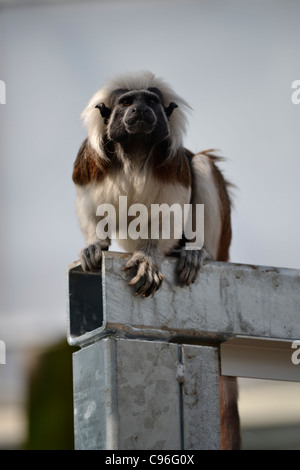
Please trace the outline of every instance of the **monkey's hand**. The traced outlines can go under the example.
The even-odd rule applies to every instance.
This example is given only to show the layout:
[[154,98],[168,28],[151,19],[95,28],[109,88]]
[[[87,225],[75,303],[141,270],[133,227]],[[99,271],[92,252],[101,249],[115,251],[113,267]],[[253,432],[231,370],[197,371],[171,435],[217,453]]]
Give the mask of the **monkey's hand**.
[[212,258],[209,252],[203,248],[199,250],[188,250],[184,248],[180,252],[180,257],[178,266],[179,284],[184,285],[189,285],[192,283],[194,283],[198,275],[199,271],[204,263]]
[[102,250],[107,250],[109,246],[109,241],[99,241],[89,245],[80,252],[80,257],[82,269],[86,272],[90,271],[94,272],[99,270],[101,266]]
[[126,271],[130,270],[134,276],[129,283],[129,285],[133,286],[135,290],[136,295],[140,295],[144,297],[148,297],[159,289],[161,285],[163,280],[163,276],[159,269],[158,265],[154,262],[151,256],[142,252],[136,252],[126,264],[124,268]]

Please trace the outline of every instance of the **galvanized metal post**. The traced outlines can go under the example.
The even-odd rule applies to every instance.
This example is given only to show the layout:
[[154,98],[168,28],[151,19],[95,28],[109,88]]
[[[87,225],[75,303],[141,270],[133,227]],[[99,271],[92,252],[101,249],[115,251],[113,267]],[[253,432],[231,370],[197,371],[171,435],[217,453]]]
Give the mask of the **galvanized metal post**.
[[[233,350],[243,347],[248,364],[252,349],[257,355],[257,340],[263,351],[266,344],[281,344],[283,369],[290,362],[287,350],[293,340],[300,337],[300,323],[298,319],[300,304],[298,292],[300,277],[299,271],[218,263],[209,263],[203,269],[197,282],[189,288],[176,287],[175,277],[176,259],[166,259],[162,267],[165,277],[164,285],[153,297],[145,299],[133,296],[125,273],[122,268],[128,255],[109,252],[103,256],[102,273],[84,274],[78,262],[68,268],[68,297],[69,323],[68,340],[71,345],[78,345],[81,349],[73,354],[75,442],[75,449],[165,449],[169,450],[220,449],[219,375],[224,367],[226,375],[238,375],[235,371],[243,369]],[[298,369],[291,368],[291,380],[300,380]],[[260,375],[264,373],[262,361],[255,356],[255,360],[260,362]],[[272,357],[269,353],[266,367],[269,371]],[[282,374],[277,368],[277,379]]]
[[219,423],[218,364],[217,352],[215,348],[198,346],[184,346],[158,341],[149,341],[118,338],[111,336],[88,346],[74,354],[74,395],[75,417],[75,444],[77,449],[169,449],[167,450],[202,448],[216,449],[220,447]]

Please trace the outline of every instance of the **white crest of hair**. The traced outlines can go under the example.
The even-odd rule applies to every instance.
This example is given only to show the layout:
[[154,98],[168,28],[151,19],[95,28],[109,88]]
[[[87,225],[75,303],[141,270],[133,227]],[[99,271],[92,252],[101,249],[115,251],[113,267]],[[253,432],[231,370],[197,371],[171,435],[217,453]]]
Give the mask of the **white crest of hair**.
[[186,111],[192,109],[185,100],[175,93],[171,87],[163,78],[155,76],[152,72],[146,71],[140,72],[133,72],[120,75],[107,81],[93,96],[86,107],[81,114],[82,121],[87,128],[88,138],[91,147],[98,153],[101,158],[105,158],[101,149],[101,141],[105,133],[105,126],[104,121],[99,112],[100,111],[94,107],[98,104],[102,102],[108,107],[110,98],[113,91],[117,89],[136,90],[146,90],[151,87],[155,87],[159,89],[163,96],[163,104],[166,108],[173,100],[178,106],[169,118],[169,122],[171,142],[171,153],[174,154],[183,144],[183,137],[185,133],[187,124]]

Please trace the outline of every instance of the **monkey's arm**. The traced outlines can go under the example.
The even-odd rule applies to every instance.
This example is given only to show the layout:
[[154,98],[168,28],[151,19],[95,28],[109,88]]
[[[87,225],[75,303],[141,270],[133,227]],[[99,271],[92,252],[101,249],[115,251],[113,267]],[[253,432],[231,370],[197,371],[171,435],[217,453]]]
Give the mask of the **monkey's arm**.
[[214,163],[219,159],[212,155],[208,151],[194,155],[191,159],[192,185],[192,193],[191,202],[194,213],[196,204],[204,204],[204,243],[202,249],[188,250],[183,246],[180,253],[180,260],[178,265],[179,279],[179,284],[188,285],[194,282],[203,263],[208,260],[216,260],[227,261],[229,257],[229,247],[231,239],[230,210],[230,202],[227,189],[227,184],[220,171]]
[[104,239],[98,239],[96,231],[99,220],[96,216],[96,206],[93,197],[93,182],[100,182],[104,175],[105,168],[98,161],[97,155],[90,147],[86,139],[80,148],[74,165],[73,178],[76,188],[76,210],[79,224],[87,245],[80,253],[81,264],[84,271],[92,271],[100,269],[102,250],[107,250],[110,244],[110,240],[108,237]]
[[97,224],[100,220],[96,216],[96,210],[91,195],[92,191],[89,186],[77,186],[76,189],[77,194],[76,203],[76,208],[78,220],[87,245],[84,249],[81,250],[80,255],[81,264],[84,271],[92,271],[99,270],[101,264],[102,250],[107,250],[110,244],[110,240],[108,237],[104,239],[99,239],[97,235]]

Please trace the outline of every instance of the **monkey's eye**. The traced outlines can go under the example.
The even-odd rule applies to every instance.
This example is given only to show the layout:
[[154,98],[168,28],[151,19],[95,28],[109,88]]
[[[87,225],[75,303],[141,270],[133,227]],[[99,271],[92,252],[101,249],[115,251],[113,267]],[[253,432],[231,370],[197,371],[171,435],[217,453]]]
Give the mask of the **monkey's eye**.
[[130,99],[125,99],[121,101],[122,106],[127,107],[129,107],[132,103]]
[[147,101],[148,106],[152,107],[153,106],[158,102],[156,100],[152,98],[148,98]]

